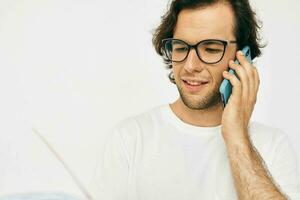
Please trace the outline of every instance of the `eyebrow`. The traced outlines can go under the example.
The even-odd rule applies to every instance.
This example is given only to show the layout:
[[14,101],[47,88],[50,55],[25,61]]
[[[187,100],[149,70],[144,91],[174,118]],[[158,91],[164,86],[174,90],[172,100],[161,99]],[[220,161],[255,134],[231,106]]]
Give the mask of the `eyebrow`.
[[[209,45],[212,44],[216,44],[217,41],[207,41],[204,43]],[[213,39],[212,38],[212,40],[213,40]]]
[[190,45],[192,44],[196,44],[196,43],[188,41],[189,40],[180,39],[182,38],[177,38],[173,37],[173,39],[180,40],[175,42],[182,42],[186,43]]
[[175,39],[174,44],[185,44],[182,42],[185,42],[180,40],[176,40]]
[[182,42],[183,42],[189,45],[193,45],[198,44],[198,43],[206,40],[209,40],[204,43],[207,45],[215,44],[217,42],[214,40],[218,40],[220,39],[210,38],[194,42],[189,42],[185,40],[178,38],[172,38],[175,39],[174,44],[182,44]]

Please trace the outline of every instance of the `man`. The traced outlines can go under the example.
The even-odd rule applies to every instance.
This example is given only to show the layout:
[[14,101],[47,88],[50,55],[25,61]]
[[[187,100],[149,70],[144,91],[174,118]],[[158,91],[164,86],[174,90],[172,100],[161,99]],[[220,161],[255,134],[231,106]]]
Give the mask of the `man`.
[[[157,52],[162,56],[171,70],[170,79],[177,86],[180,96],[174,103],[158,107],[144,113],[122,121],[114,130],[106,149],[103,161],[99,165],[96,178],[97,186],[95,194],[96,199],[162,200],[233,199],[300,199],[300,185],[296,159],[288,141],[287,136],[279,130],[257,123],[249,122],[256,101],[259,84],[259,76],[255,67],[249,63],[243,54],[238,50],[249,44],[253,58],[260,55],[259,42],[257,34],[258,28],[254,13],[247,0],[173,0],[168,11],[164,16],[154,35],[153,42]],[[224,78],[229,80],[233,87],[233,91],[228,103],[224,108],[221,101],[219,90],[220,84]],[[236,71],[237,76],[227,73],[228,67]],[[233,63],[236,58],[240,64]]]

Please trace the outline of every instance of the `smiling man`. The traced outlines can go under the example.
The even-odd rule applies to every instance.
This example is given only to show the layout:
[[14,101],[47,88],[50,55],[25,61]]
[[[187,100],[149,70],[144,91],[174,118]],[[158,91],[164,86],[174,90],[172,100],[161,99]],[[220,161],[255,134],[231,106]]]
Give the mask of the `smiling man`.
[[[246,45],[250,45],[252,57],[260,56],[260,47],[257,33],[259,28],[254,14],[247,0],[228,1],[224,0],[173,0],[168,11],[163,17],[160,25],[154,34],[153,43],[158,54],[162,56],[171,71],[169,75],[170,81],[178,87],[179,97],[174,103],[160,106],[141,114],[129,118],[121,122],[115,127],[106,148],[95,177],[95,199],[159,200],[234,199],[300,199],[300,182],[295,155],[285,134],[280,130],[250,121],[256,100],[259,86],[259,76],[255,67],[249,63],[239,49]],[[219,87],[224,78],[228,79],[233,86],[232,94],[227,104],[224,108],[220,98]],[[237,76],[227,73],[228,67],[236,71]],[[234,63],[235,58],[239,60],[239,65]]]

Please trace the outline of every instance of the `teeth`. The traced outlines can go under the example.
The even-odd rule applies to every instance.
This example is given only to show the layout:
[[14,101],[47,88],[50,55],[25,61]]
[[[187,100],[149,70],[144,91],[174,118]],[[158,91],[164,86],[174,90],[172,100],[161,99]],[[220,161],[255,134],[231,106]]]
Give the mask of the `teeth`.
[[201,82],[193,81],[185,81],[189,84],[195,86],[201,85]]

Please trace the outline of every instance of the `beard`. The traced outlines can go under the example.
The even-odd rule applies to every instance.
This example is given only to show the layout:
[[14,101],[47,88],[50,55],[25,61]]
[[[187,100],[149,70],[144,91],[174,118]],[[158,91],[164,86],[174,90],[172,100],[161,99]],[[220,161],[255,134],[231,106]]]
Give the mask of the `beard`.
[[219,89],[218,87],[214,87],[214,89],[206,93],[205,96],[202,96],[202,94],[198,95],[192,94],[188,94],[183,91],[183,89],[176,84],[178,90],[182,101],[188,108],[195,110],[207,110],[211,109],[215,107],[221,102],[221,98],[220,94]]

